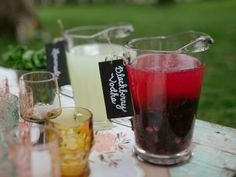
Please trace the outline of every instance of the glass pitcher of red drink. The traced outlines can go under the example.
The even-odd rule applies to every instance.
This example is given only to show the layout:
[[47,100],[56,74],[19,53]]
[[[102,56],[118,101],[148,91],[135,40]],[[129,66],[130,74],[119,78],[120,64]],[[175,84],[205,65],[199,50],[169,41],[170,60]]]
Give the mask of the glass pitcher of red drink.
[[128,51],[133,51],[131,55],[127,54],[128,63],[127,68],[132,99],[135,112],[133,123],[135,136],[135,145],[134,149],[137,156],[142,159],[151,163],[165,165],[170,165],[186,161],[191,158],[191,143],[197,110],[201,89],[205,66],[202,62],[200,54],[209,48],[209,44],[213,43],[213,39],[209,35],[199,32],[190,31],[171,36],[151,37],[139,38],[131,40],[127,45]]

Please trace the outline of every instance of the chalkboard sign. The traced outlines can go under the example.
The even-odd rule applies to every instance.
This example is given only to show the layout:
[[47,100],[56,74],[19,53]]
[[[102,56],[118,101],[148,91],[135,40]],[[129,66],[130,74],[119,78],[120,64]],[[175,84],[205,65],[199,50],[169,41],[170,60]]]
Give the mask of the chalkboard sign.
[[58,78],[58,84],[59,86],[68,85],[69,83],[69,77],[67,67],[66,57],[65,50],[65,40],[62,40],[55,43],[50,43],[46,45],[47,66],[48,71],[49,71],[55,74]]
[[124,66],[123,61],[124,60],[120,59],[118,60],[117,60],[101,62],[99,64],[100,73],[102,85],[104,98],[106,109],[107,115],[109,119],[122,117],[133,116],[133,109],[129,88],[127,73],[126,67]]

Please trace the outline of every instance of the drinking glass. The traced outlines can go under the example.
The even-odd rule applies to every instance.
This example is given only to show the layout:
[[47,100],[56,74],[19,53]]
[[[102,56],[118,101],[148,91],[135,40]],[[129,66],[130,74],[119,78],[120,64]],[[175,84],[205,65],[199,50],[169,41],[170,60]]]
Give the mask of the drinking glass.
[[5,95],[0,95],[0,135],[1,133],[5,134],[8,131],[12,129],[18,125],[19,116],[19,112],[18,97],[12,94],[9,93]]
[[95,130],[111,129],[111,124],[108,120],[106,110],[103,94],[99,69],[98,63],[107,60],[115,59],[122,56],[124,52],[123,47],[121,44],[128,35],[133,31],[133,27],[127,23],[122,25],[110,26],[84,26],[67,30],[64,35],[68,45],[66,54],[67,56],[67,62],[69,73],[70,78],[73,91],[73,95],[76,106],[85,107],[92,111],[93,115],[94,127]]
[[62,109],[62,114],[55,119],[49,121],[49,125],[56,129],[60,132],[61,139],[60,144],[61,170],[61,177],[88,177],[90,172],[89,167],[89,162],[88,160],[90,151],[94,141],[93,133],[92,118],[92,113],[88,110],[84,108],[78,107],[67,107]]
[[8,78],[6,76],[2,75],[0,75],[0,96],[3,95],[5,95],[9,93],[9,91]]
[[13,162],[8,158],[6,146],[2,143],[1,144],[1,139],[0,142],[0,176],[3,177],[15,177],[15,168]]
[[60,168],[59,145],[59,136],[58,132],[54,129],[45,125],[33,124],[31,126],[25,127],[18,127],[12,130],[6,137],[6,141],[8,145],[9,153],[9,158],[13,160],[15,164],[17,177],[60,177]]
[[131,40],[126,47],[130,50],[136,51],[136,57],[126,59],[130,61],[127,67],[132,98],[135,111],[134,121],[135,145],[135,153],[141,158],[151,163],[157,164],[168,165],[174,164],[188,160],[191,156],[191,143],[199,99],[205,66],[202,62],[200,53],[207,50],[213,40],[209,35],[198,32],[192,31],[170,36],[152,37],[139,38]]
[[57,80],[56,76],[53,73],[45,71],[38,71],[36,72],[31,72],[24,74],[21,76],[19,81],[20,91],[19,99],[20,105],[20,111],[21,117],[27,121],[39,123],[41,122],[45,122],[46,120],[56,118],[61,112],[61,107],[60,98]]
[[[3,150],[5,152],[7,148],[5,144],[5,137],[8,132],[9,131],[18,125],[19,115],[19,108],[18,97],[10,93],[9,88],[8,82],[8,78],[5,76],[0,75],[0,154],[3,154]],[[11,168],[11,164],[6,157],[8,156],[4,156],[4,160],[3,158],[2,161],[0,156],[0,176],[12,176],[9,171],[14,171],[13,169],[9,169]]]
[[7,132],[12,129],[18,125],[19,116],[19,112],[18,97],[10,93],[10,91],[8,83],[8,79],[6,76],[2,75],[0,75],[0,145],[4,143]]

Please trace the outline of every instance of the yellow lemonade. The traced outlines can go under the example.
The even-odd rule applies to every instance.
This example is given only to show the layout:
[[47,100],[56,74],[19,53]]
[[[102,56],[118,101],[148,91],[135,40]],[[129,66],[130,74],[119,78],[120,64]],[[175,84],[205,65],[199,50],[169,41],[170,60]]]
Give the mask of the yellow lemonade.
[[90,150],[93,144],[93,133],[92,122],[91,117],[81,110],[78,112],[76,112],[76,108],[63,108],[62,113],[59,117],[50,121],[51,126],[59,131],[61,137],[60,146],[61,168],[61,173],[62,177],[81,177],[88,176],[89,172],[88,158]]
[[73,90],[73,94],[76,106],[87,108],[92,111],[93,115],[95,129],[107,129],[110,125],[107,119],[106,109],[105,106],[102,88],[100,75],[98,63],[104,61],[108,57],[110,60],[111,56],[114,60],[115,56],[122,56],[124,52],[124,48],[120,45],[112,44],[87,44],[83,45],[79,45],[71,48],[67,54],[67,61],[71,83]]

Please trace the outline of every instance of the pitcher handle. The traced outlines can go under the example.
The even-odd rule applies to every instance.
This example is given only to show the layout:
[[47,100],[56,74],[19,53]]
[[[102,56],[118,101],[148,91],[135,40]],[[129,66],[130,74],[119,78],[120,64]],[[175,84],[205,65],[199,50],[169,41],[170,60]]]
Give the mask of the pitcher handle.
[[212,37],[206,34],[202,33],[203,35],[199,37],[187,44],[183,46],[176,50],[178,53],[182,53],[191,52],[196,53],[206,51],[209,47],[210,44],[214,43],[214,41]]
[[114,39],[124,38],[130,35],[134,30],[133,26],[130,24],[119,24],[117,25],[109,26],[103,30],[93,35],[93,37],[106,38],[104,39],[111,38],[116,38]]

